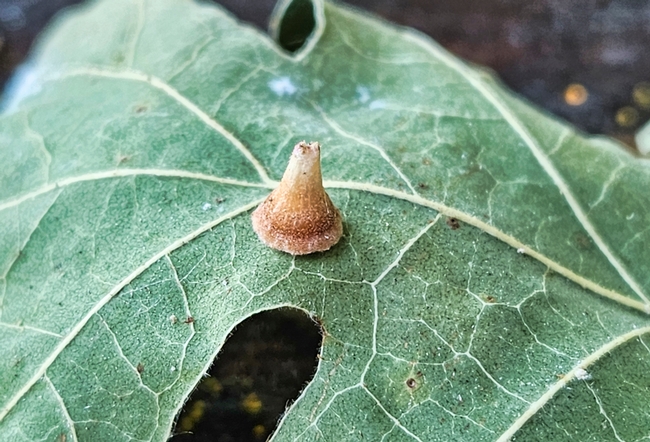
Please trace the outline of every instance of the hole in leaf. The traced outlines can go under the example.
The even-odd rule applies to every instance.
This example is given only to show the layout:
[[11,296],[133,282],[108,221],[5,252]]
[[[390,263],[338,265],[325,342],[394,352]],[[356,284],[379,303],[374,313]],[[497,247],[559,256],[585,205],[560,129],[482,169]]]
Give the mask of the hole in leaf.
[[280,309],[260,313],[239,324],[220,351],[213,366],[191,395],[177,419],[172,442],[214,442],[218,441],[257,442],[265,441],[274,430],[279,419],[290,403],[294,401],[316,371],[317,359],[322,339],[319,326],[303,312],[295,309]]
[[280,22],[277,39],[280,46],[290,52],[295,52],[301,48],[312,33],[316,25],[314,6],[310,0],[293,0],[286,9]]
[[446,220],[446,224],[453,230],[458,230],[456,229],[460,228],[460,223],[457,219],[452,217],[448,217]]

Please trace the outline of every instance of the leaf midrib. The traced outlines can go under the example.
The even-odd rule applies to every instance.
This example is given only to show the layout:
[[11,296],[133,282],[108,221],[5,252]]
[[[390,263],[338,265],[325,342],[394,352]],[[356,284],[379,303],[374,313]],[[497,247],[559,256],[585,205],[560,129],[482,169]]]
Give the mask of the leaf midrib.
[[[591,225],[591,232],[587,230],[585,224],[578,220],[598,245],[600,250],[625,281],[645,302],[636,301],[622,294],[603,287],[588,279],[577,274],[488,223],[484,222],[470,214],[422,197],[416,191],[400,169],[380,146],[362,140],[357,136],[346,131],[328,117],[317,104],[312,103],[316,111],[333,130],[345,137],[350,138],[376,150],[385,161],[394,169],[413,193],[408,193],[367,183],[324,181],[326,187],[363,191],[390,196],[434,209],[443,214],[460,220],[476,227],[535,258],[550,268],[582,286],[619,303],[650,314],[650,303],[636,283],[612,254]],[[72,67],[60,74],[44,78],[45,82],[73,76],[94,76],[144,82],[162,91],[195,115],[209,127],[221,134],[242,154],[257,171],[261,182],[257,183],[180,170],[166,169],[116,169],[70,177],[51,183],[17,198],[0,203],[0,210],[18,205],[22,202],[49,191],[75,183],[113,177],[147,175],[195,179],[242,186],[273,189],[279,183],[269,178],[265,168],[246,146],[229,131],[182,94],[159,78],[131,69],[114,70],[109,68],[92,66]],[[529,134],[519,123],[515,116],[501,106],[494,96],[459,63],[412,31],[405,31],[406,36],[414,40],[433,55],[457,71],[489,100],[504,117],[505,120],[526,143],[534,153],[539,150]]]
[[[650,305],[635,300],[613,290],[603,287],[588,279],[577,274],[508,234],[470,214],[424,197],[389,188],[367,183],[324,180],[325,188],[348,190],[355,190],[392,197],[410,202],[420,206],[431,208],[447,216],[455,218],[480,229],[519,250],[541,262],[553,270],[580,285],[617,302],[647,313]],[[170,169],[143,169],[118,169],[102,172],[95,172],[74,177],[70,177],[41,187],[18,198],[0,203],[0,211],[20,204],[25,201],[57,189],[61,189],[69,185],[93,180],[136,176],[154,176],[200,180],[244,187],[265,188],[273,190],[279,182],[271,180],[265,183],[257,183],[219,177],[213,175]]]

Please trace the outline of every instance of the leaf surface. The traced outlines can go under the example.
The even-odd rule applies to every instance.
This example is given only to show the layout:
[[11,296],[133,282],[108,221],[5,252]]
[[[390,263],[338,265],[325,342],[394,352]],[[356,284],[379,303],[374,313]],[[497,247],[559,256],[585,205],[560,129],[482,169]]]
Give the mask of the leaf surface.
[[[283,419],[273,440],[636,440],[649,436],[650,350],[650,205],[648,160],[632,158],[611,140],[584,137],[512,96],[485,73],[456,59],[427,38],[336,5],[315,3],[316,28],[305,46],[290,57],[265,35],[239,23],[214,6],[171,0],[103,0],[69,14],[48,32],[0,118],[0,201],[0,434],[4,440],[166,441],[177,412],[235,325],[256,312],[291,305],[319,318],[326,332],[317,374]],[[264,247],[252,232],[249,213],[278,182],[294,144],[303,139],[322,142],[324,184],[345,218],[344,239],[327,253],[295,258]]]

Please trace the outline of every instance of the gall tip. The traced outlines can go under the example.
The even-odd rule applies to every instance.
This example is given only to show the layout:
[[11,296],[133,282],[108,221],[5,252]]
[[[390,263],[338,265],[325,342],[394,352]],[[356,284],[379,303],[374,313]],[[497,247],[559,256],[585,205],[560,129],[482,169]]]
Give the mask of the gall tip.
[[279,185],[252,214],[253,229],[264,244],[272,248],[294,255],[303,255],[327,250],[337,243],[342,235],[342,220],[340,212],[334,205],[323,187],[320,165],[320,144],[316,142],[307,143],[303,140],[294,147],[288,166]]

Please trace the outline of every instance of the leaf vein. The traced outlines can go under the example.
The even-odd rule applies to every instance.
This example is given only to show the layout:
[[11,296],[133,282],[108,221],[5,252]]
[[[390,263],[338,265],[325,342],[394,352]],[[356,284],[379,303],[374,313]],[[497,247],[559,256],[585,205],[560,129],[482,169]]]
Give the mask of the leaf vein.
[[582,206],[548,156],[543,151],[525,127],[515,115],[499,101],[498,97],[463,64],[455,59],[439,47],[415,33],[406,31],[403,37],[413,42],[456,71],[463,77],[492,104],[514,131],[522,140],[557,187],[578,220],[610,263],[630,287],[643,301],[646,305],[650,305],[650,299],[646,295],[640,285],[615,255],[597,231]]
[[33,375],[17,393],[9,399],[9,401],[0,408],[0,422],[7,415],[20,400],[46,372],[46,371],[58,357],[68,345],[79,333],[95,314],[115,296],[127,285],[143,272],[156,262],[167,254],[179,248],[198,236],[223,222],[251,209],[260,203],[263,199],[258,199],[203,225],[196,230],[181,238],[175,241],[159,252],[154,255],[125,278],[96,303],[77,324],[76,324],[47,357],[39,368]]
[[70,70],[62,75],[62,77],[81,76],[92,76],[128,80],[142,82],[146,83],[157,89],[159,89],[196,116],[208,126],[218,132],[232,144],[250,163],[256,170],[262,182],[268,184],[272,182],[263,166],[245,145],[230,132],[204,111],[174,88],[164,81],[157,77],[133,69],[127,70],[112,70],[108,68],[87,67]]
[[429,200],[418,195],[414,195],[396,190],[379,186],[369,183],[362,183],[339,181],[324,181],[325,188],[335,188],[351,190],[358,190],[393,197],[434,209],[444,215],[457,219],[480,229],[541,262],[553,270],[580,285],[600,295],[622,304],[650,314],[650,301],[642,302],[635,300],[615,291],[602,286],[580,275],[556,262],[513,237],[493,226],[468,213],[463,212],[435,201]]
[[638,338],[645,334],[650,334],[650,326],[633,330],[614,339],[606,343],[577,364],[573,369],[554,384],[536,401],[530,404],[529,408],[516,419],[513,423],[499,438],[496,442],[508,442],[516,432],[546,404],[550,401],[555,394],[566,386],[570,382],[576,378],[576,373],[585,369],[592,365],[607,354],[620,346],[633,339]]
[[65,187],[69,185],[82,182],[99,180],[103,179],[136,176],[150,176],[174,178],[184,178],[201,180],[244,187],[265,188],[273,188],[278,182],[272,181],[263,184],[247,182],[234,179],[217,177],[212,175],[205,174],[172,169],[152,169],[140,168],[129,169],[125,168],[105,171],[87,173],[82,175],[65,178],[35,189],[28,193],[14,199],[6,200],[0,204],[0,211],[16,206],[28,200],[56,189]]
[[390,165],[390,166],[405,183],[414,195],[418,195],[418,194],[411,182],[381,146],[375,144],[367,141],[362,138],[347,132],[337,123],[333,120],[314,102],[309,102],[312,106],[319,114],[324,121],[337,133],[346,138],[353,140],[362,145],[369,147],[378,152],[384,161]]
[[61,396],[51,380],[45,373],[43,376],[44,381],[45,381],[55,397],[58,403],[60,404],[61,410],[71,434],[73,442],[77,442],[78,438],[76,433],[75,424],[71,417],[62,397]]
[[138,44],[144,27],[145,16],[144,5],[144,0],[137,0],[136,28],[135,29],[128,52],[125,58],[127,65],[132,67],[134,63],[136,53]]

